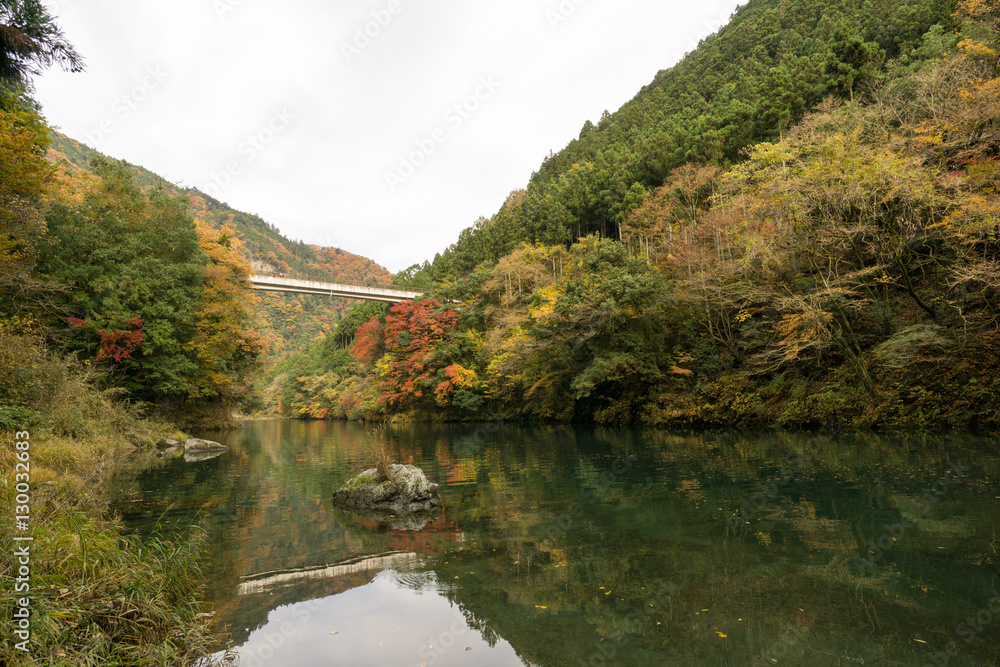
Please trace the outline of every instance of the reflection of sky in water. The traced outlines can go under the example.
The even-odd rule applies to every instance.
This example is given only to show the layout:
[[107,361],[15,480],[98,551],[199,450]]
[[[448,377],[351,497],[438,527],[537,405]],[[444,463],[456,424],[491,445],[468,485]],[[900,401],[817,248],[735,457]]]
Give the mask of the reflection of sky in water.
[[412,574],[406,586],[400,583],[400,574],[386,569],[368,584],[327,598],[280,607],[271,612],[265,625],[253,633],[245,644],[238,648],[241,667],[296,667],[329,666],[343,667],[470,666],[511,666],[524,664],[509,644],[501,638],[492,648],[477,630],[470,628],[459,608],[439,594],[431,574],[426,582],[413,581]]

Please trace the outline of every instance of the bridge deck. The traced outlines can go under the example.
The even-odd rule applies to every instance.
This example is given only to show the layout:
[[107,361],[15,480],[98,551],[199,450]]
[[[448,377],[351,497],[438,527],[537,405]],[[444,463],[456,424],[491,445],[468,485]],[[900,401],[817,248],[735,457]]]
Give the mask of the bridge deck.
[[374,287],[349,285],[268,276],[252,275],[250,279],[254,288],[266,291],[291,292],[296,293],[322,295],[392,303],[419,298],[423,293]]

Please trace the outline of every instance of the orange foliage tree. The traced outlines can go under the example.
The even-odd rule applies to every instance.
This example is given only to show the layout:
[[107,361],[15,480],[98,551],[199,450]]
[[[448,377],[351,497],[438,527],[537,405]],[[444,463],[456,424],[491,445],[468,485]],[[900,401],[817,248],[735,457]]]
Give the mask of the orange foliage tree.
[[420,301],[404,301],[393,305],[383,325],[374,317],[359,328],[349,353],[362,364],[374,365],[377,378],[378,402],[394,409],[417,407],[425,397],[439,396],[443,400],[455,386],[461,386],[464,377],[458,369],[453,368],[450,377],[446,372],[450,355],[446,343],[457,326],[458,316],[452,309],[442,309],[439,301],[428,299]]

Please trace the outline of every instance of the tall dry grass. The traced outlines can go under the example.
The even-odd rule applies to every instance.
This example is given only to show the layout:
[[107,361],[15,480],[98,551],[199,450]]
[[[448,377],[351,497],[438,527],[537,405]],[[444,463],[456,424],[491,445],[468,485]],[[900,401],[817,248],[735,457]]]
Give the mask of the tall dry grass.
[[[0,522],[0,550],[9,556],[0,559],[0,577],[10,582],[14,575],[14,539],[16,440],[29,441],[31,541],[31,652],[17,651],[11,641],[0,642],[0,665],[39,666],[189,665],[207,656],[214,641],[198,601],[203,535],[197,528],[169,541],[156,536],[146,540],[127,533],[108,512],[111,483],[124,469],[145,467],[155,460],[155,439],[182,436],[173,426],[148,420],[140,407],[123,402],[117,392],[99,388],[100,375],[74,359],[47,351],[37,339],[0,327],[0,431],[0,513],[8,519]],[[25,595],[10,586],[0,587],[0,626],[10,629],[16,599]],[[221,659],[207,659],[199,665],[220,664]],[[14,439],[18,431],[27,431],[31,437]]]
[[386,479],[392,480],[393,476],[391,468],[392,464],[387,431],[389,424],[388,422],[380,422],[370,427],[368,435],[369,437],[369,456],[372,463],[380,475]]

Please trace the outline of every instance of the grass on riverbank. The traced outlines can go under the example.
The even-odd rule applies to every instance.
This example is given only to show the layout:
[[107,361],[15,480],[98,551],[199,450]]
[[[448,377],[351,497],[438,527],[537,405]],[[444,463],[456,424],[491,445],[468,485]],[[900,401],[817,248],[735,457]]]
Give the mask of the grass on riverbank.
[[[147,420],[136,407],[117,401],[112,393],[95,388],[91,371],[69,359],[56,357],[26,340],[16,340],[30,356],[17,365],[2,365],[0,383],[20,382],[25,390],[14,405],[0,405],[0,470],[0,510],[5,518],[0,523],[0,571],[4,583],[0,592],[0,625],[8,629],[0,646],[0,665],[20,666],[207,665],[206,657],[213,640],[198,600],[203,536],[196,527],[180,540],[143,539],[125,534],[121,525],[108,514],[109,487],[115,474],[129,467],[146,466],[155,460],[155,440],[179,435],[172,426]],[[15,531],[17,479],[16,431],[27,431],[31,437],[17,439],[29,442],[27,463],[30,468],[30,533]],[[13,615],[18,598],[30,597],[30,640],[27,653],[16,649]],[[16,591],[19,564],[13,552],[26,544],[30,547],[28,592]],[[32,542],[15,542],[14,536],[30,534]]]

